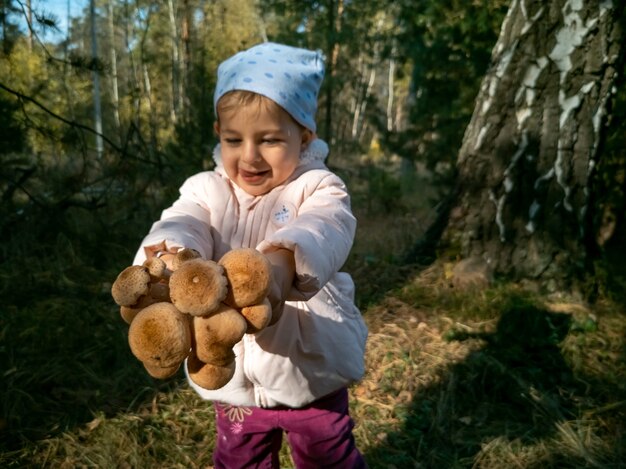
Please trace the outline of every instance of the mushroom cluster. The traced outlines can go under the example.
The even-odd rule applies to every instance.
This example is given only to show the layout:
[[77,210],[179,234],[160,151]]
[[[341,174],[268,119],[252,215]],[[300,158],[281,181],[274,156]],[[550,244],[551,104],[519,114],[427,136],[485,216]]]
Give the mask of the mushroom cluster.
[[198,385],[207,389],[218,389],[230,381],[235,373],[235,355],[232,348],[248,333],[257,333],[272,323],[272,310],[267,296],[270,288],[271,265],[264,255],[254,249],[240,248],[228,252],[217,262],[202,259],[197,250],[183,249],[176,254],[170,270],[162,259],[155,257],[146,260],[143,264],[127,267],[117,277],[112,286],[111,293],[114,300],[120,307],[120,314],[129,325],[128,338],[131,351],[143,364],[148,373],[155,378],[164,379],[174,375],[186,358],[189,376]]

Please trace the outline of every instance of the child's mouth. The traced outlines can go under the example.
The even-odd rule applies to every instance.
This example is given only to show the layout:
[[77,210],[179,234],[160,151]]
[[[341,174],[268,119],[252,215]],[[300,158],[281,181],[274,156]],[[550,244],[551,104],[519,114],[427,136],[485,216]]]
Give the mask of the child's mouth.
[[257,182],[264,178],[269,172],[269,170],[253,172],[244,170],[245,169],[239,169],[239,173],[242,179],[247,182],[254,183],[252,182]]

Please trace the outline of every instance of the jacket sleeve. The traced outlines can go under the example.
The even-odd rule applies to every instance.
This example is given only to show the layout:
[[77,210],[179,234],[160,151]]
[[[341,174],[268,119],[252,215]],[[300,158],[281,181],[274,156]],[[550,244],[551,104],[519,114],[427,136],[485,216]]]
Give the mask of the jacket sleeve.
[[307,300],[316,294],[339,270],[345,262],[352,246],[356,228],[356,220],[351,210],[349,194],[343,181],[334,174],[329,174],[321,179],[317,185],[304,200],[298,209],[298,213],[294,221],[281,228],[257,246],[258,251],[267,252],[277,247],[285,248],[294,252],[296,267],[296,279],[289,300]]
[[213,241],[210,228],[211,224],[211,214],[208,202],[211,196],[211,178],[208,173],[200,173],[186,180],[180,189],[180,196],[171,206],[163,211],[160,220],[153,224],[148,234],[143,240],[134,260],[134,264],[140,264],[158,250],[164,250],[175,252],[182,247],[195,249],[205,258],[211,258],[213,249]]

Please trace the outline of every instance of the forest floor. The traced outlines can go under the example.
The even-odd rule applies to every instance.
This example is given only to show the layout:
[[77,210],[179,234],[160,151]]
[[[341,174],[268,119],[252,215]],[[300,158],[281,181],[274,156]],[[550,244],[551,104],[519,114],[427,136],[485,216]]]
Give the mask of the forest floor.
[[[626,317],[623,303],[602,297],[593,306],[561,295],[545,295],[508,283],[497,283],[482,291],[456,291],[450,286],[445,265],[403,266],[400,256],[427,227],[431,213],[425,210],[420,217],[376,210],[384,215],[359,214],[360,223],[354,250],[346,266],[356,280],[362,313],[369,328],[365,379],[350,388],[356,440],[371,468],[535,468],[622,467],[626,457]],[[215,435],[213,407],[196,396],[185,383],[181,373],[166,381],[151,380],[127,349],[126,327],[108,293],[114,272],[98,273],[98,266],[82,261],[68,240],[57,239],[56,253],[64,259],[62,267],[32,257],[19,263],[32,263],[24,275],[28,286],[12,281],[18,273],[4,265],[0,278],[6,308],[0,319],[0,359],[3,366],[0,467],[102,468],[210,468]],[[293,467],[286,445],[280,455],[284,467]],[[33,284],[41,288],[37,295],[27,296]]]

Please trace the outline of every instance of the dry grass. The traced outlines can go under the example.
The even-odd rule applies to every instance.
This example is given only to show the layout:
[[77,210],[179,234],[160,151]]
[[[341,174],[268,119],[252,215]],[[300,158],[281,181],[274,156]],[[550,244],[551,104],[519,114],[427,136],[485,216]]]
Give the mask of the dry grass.
[[[528,468],[621,467],[626,457],[626,323],[623,305],[603,300],[592,307],[564,298],[544,297],[511,284],[497,285],[483,292],[458,292],[451,289],[437,265],[422,271],[401,264],[400,254],[425,228],[429,214],[422,216],[392,214],[361,218],[356,246],[347,265],[359,288],[359,301],[370,332],[366,355],[367,373],[363,380],[351,388],[351,411],[356,423],[355,437],[371,468]],[[75,468],[209,468],[214,441],[214,416],[212,406],[196,397],[180,375],[164,383],[151,380],[130,353],[124,339],[126,329],[110,299],[105,279],[114,277],[116,270],[100,271],[92,282],[94,267],[76,255],[69,264],[66,251],[61,264],[32,261],[38,268],[29,272],[24,263],[3,265],[0,271],[0,288],[6,299],[0,322],[0,359],[3,364],[0,467]],[[46,293],[29,296],[29,283],[11,289],[11,277],[20,274]],[[286,446],[280,454],[284,467],[293,467]]]
[[[367,373],[363,381],[351,388],[351,411],[357,424],[354,435],[372,468],[436,467],[519,468],[546,467],[619,467],[624,456],[625,388],[624,338],[626,329],[623,313],[607,303],[592,309],[576,303],[556,302],[521,291],[514,285],[499,286],[483,292],[465,293],[453,292],[435,268],[423,273],[364,312],[370,331],[367,352]],[[63,431],[1,455],[0,463],[2,467],[210,468],[214,434],[213,407],[199,399],[178,377],[166,386],[137,389],[127,408],[108,413],[96,411],[90,421],[68,427]],[[559,326],[554,320],[546,330],[543,318],[567,319],[563,336],[552,336]],[[535,323],[527,326],[515,314],[521,312]],[[285,467],[292,466],[285,447],[281,456]],[[136,364],[131,365],[137,374],[143,372]],[[509,324],[503,324],[503,318],[511,316]]]
[[625,385],[624,341],[626,330],[623,312],[615,309],[615,305],[600,305],[592,310],[580,304],[557,302],[522,291],[515,285],[505,285],[480,293],[461,293],[453,291],[433,268],[366,312],[371,334],[367,354],[368,372],[365,380],[353,389],[353,413],[358,425],[356,433],[371,467],[389,468],[418,467],[466,467],[489,468],[514,467],[621,467],[624,459]]

